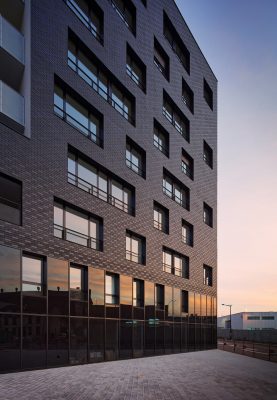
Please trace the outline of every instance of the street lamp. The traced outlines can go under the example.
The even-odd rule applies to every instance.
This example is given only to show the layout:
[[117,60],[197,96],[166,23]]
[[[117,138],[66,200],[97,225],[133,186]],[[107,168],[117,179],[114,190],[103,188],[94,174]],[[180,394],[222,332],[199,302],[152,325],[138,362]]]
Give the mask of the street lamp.
[[232,311],[231,311],[232,309],[232,305],[224,304],[221,305],[224,306],[229,307],[230,315],[230,329],[229,333],[230,335],[230,339],[232,339],[232,326],[231,317]]

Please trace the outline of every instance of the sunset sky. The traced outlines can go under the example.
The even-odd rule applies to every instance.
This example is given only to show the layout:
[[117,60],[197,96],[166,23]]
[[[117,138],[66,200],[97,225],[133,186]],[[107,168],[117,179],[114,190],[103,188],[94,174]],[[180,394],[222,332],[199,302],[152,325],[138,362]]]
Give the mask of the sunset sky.
[[219,81],[218,88],[218,156],[219,170],[218,187],[219,191],[218,200],[218,316],[228,314],[228,309],[220,303],[233,304],[233,312],[248,311],[277,311],[277,127],[277,0],[175,0],[178,6]]

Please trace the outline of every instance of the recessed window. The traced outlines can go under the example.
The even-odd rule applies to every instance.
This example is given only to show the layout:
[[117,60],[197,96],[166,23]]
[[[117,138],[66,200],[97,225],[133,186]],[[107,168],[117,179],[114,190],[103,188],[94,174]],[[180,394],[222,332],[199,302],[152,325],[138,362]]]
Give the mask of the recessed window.
[[103,223],[101,218],[93,216],[87,213],[61,202],[55,201],[54,204],[54,236],[72,242],[97,250],[102,251],[103,249],[103,242],[102,238],[103,232]]
[[203,273],[204,285],[211,286],[213,285],[212,267],[205,265],[203,267]]
[[194,113],[194,93],[184,79],[182,79],[182,99],[185,104],[192,114]]
[[203,219],[204,223],[211,227],[213,227],[213,209],[205,203],[203,205]]
[[12,223],[17,225],[21,225],[22,219],[22,183],[10,177],[0,173],[0,219],[4,221]]
[[213,168],[213,152],[212,148],[208,145],[206,141],[204,141],[203,144],[203,158],[206,164],[211,168]]
[[187,314],[189,311],[189,300],[188,291],[184,290],[182,290],[181,293],[181,307],[182,313],[183,313]]
[[154,63],[159,70],[164,76],[169,82],[169,67],[170,63],[168,55],[166,53],[156,38],[154,36]]
[[173,51],[174,51],[182,65],[183,65],[188,74],[190,73],[190,54],[188,50],[174,26],[165,12],[164,13],[163,25],[164,35],[168,41]]
[[274,316],[262,316],[262,320],[274,320],[275,319]]
[[184,220],[182,220],[182,241],[186,244],[192,247],[193,245],[193,225]]
[[182,172],[186,175],[191,179],[193,180],[194,176],[194,162],[192,157],[183,149],[182,148],[182,153],[181,166]]
[[144,150],[128,137],[126,137],[126,164],[128,168],[129,168],[136,173],[144,178],[146,177],[146,154]]
[[169,210],[158,203],[154,201],[153,204],[153,209],[154,213],[153,217],[154,227],[159,230],[163,232],[168,234],[169,232]]
[[212,111],[213,109],[213,94],[212,90],[206,80],[204,78],[203,85],[203,91],[204,97],[207,103],[211,109]]
[[164,291],[164,286],[159,284],[157,284],[155,285],[156,303],[156,308],[160,310],[164,310]]
[[146,7],[147,7],[147,0],[141,0],[142,4]]
[[164,194],[189,211],[190,205],[190,192],[188,188],[176,178],[165,169],[164,168],[163,179],[163,190]]
[[97,40],[103,45],[103,26],[104,16],[103,12],[99,6],[98,6],[94,0],[88,0],[90,1],[82,0],[66,0],[66,3],[68,6],[88,29]]
[[169,135],[167,131],[154,119],[154,146],[158,149],[164,154],[168,157],[169,157]]
[[145,92],[146,92],[146,67],[145,65],[133,50],[127,42],[126,68],[126,72],[130,77],[136,84],[138,86]]
[[133,281],[133,306],[136,307],[144,307],[144,281],[140,280],[135,278]]
[[163,114],[166,118],[174,127],[185,139],[188,143],[190,140],[190,123],[189,121],[173,101],[168,94],[164,91],[163,94]]
[[22,258],[22,290],[24,294],[43,295],[44,288],[43,283],[43,276],[44,278],[43,269],[43,260],[42,258],[24,255]]
[[260,320],[260,316],[249,316],[248,315],[247,320]]
[[119,304],[119,277],[117,274],[107,273],[106,271],[105,280],[105,300],[106,304],[115,305]]
[[173,250],[163,247],[163,268],[164,272],[170,273],[174,275],[179,276],[186,279],[189,279],[189,258]]
[[130,261],[132,261],[136,263],[145,265],[146,246],[146,242],[145,238],[132,232],[127,230],[126,233],[126,259]]
[[136,35],[136,9],[131,0],[111,0],[111,3],[113,7],[121,19],[131,32],[135,35]]

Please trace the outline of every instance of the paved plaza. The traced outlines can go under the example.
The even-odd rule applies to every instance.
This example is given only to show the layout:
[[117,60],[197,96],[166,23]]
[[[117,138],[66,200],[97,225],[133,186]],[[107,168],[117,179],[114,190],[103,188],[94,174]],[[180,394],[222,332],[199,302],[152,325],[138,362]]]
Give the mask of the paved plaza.
[[128,360],[42,370],[6,374],[0,376],[0,400],[7,400],[19,398],[21,400],[80,400],[84,399],[95,400],[151,400],[212,399],[229,400],[250,399],[277,400],[277,364],[217,350]]

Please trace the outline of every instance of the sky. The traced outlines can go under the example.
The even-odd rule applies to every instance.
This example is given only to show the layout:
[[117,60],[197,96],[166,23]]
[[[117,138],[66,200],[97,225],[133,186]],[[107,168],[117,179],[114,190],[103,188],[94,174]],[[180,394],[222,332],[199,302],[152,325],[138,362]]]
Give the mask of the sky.
[[233,304],[232,312],[251,311],[277,311],[277,0],[175,0],[178,6],[201,49],[218,79],[218,306],[218,316],[226,315],[230,311],[220,303]]

